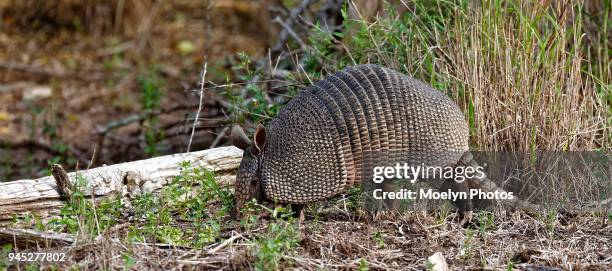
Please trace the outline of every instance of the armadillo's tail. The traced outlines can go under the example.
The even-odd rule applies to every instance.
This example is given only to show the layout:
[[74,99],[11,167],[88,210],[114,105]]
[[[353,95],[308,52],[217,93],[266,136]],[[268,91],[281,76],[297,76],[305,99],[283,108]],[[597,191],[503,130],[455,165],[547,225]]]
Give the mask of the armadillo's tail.
[[[468,186],[472,189],[479,189],[483,192],[488,192],[507,193],[507,191],[500,187],[494,182],[490,180],[486,174],[478,176],[468,181]],[[541,210],[540,206],[518,198],[519,197],[515,196],[511,199],[496,199],[497,203],[500,203],[502,206],[526,210]],[[461,158],[459,162],[461,166],[471,167],[475,169],[481,166],[476,161],[470,151],[466,151]]]

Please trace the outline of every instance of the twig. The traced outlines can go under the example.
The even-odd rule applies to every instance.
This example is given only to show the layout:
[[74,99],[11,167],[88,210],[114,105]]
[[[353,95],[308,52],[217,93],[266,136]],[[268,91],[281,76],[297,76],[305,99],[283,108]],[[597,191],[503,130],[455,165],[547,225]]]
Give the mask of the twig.
[[148,117],[167,113],[179,110],[188,109],[191,107],[188,105],[178,105],[166,109],[156,110],[146,110],[139,114],[134,114],[119,120],[115,120],[110,122],[105,126],[97,129],[96,134],[105,134],[112,130],[131,124],[131,123],[140,121]]
[[278,16],[277,15],[273,21],[279,24],[283,27],[283,29],[287,31],[287,32],[291,37],[297,41],[300,46],[301,49],[304,50],[306,49],[306,45],[304,42],[294,30],[284,21]]
[[100,51],[96,53],[98,57],[99,56],[106,56],[120,53],[126,50],[131,49],[135,46],[134,45],[133,41],[129,41],[118,45],[101,49]]
[[138,37],[136,37],[137,43],[138,48],[141,49],[147,44],[151,35],[152,23],[155,17],[157,17],[161,6],[162,2],[155,1],[152,7],[148,11],[146,15],[142,20],[138,28]]
[[205,62],[204,65],[203,71],[200,84],[200,96],[198,110],[195,117],[192,129],[190,138],[189,139],[188,147],[187,148],[187,152],[190,152],[190,150],[194,134],[195,134],[196,125],[198,121],[200,113],[201,113],[203,105],[204,90],[206,73],[207,73],[207,62]]
[[194,248],[187,246],[183,246],[174,244],[166,243],[153,243],[137,242],[133,242],[132,245],[144,246],[148,246],[155,247],[162,249],[179,249],[190,250]]
[[97,149],[98,148],[94,147],[91,159],[90,158],[90,163],[88,164],[87,169],[90,169],[93,164],[95,163],[97,153]]
[[[207,62],[209,50],[209,46],[205,45],[204,48],[204,65],[203,69],[201,73],[200,90],[200,95],[198,107],[195,118],[193,124],[187,148],[187,152],[190,152],[191,147],[196,128],[197,123],[199,120],[199,116],[202,110],[203,106],[203,102],[205,86],[206,81],[205,81],[207,70]],[[206,7],[204,11],[204,21],[205,25],[204,34],[206,41],[210,41],[210,28],[211,26],[209,20],[209,12],[212,7],[210,1],[206,0],[205,3]]]
[[[196,265],[200,267],[205,267],[208,269],[213,269],[213,270],[217,269],[221,270],[220,266],[214,265],[212,264],[215,264],[204,260],[175,260],[176,263],[183,265]],[[220,262],[218,263],[222,263],[224,262]]]
[[209,148],[213,148],[217,146],[217,145],[224,136],[225,138],[225,135],[229,129],[229,127],[224,127],[211,144]]
[[272,47],[271,51],[275,53],[281,52],[284,48],[290,34],[288,30],[291,30],[295,22],[300,14],[303,13],[314,0],[304,0],[299,6],[291,10],[289,17],[286,22],[286,27],[283,25],[283,29],[279,35],[279,38],[275,45]]
[[[0,149],[6,148],[10,149],[29,148],[34,148],[39,149],[53,155],[63,155],[66,153],[62,153],[53,148],[50,144],[39,140],[21,140],[23,141],[12,142],[4,141],[0,141]],[[68,152],[73,156],[80,162],[88,165],[91,161],[87,158],[85,158],[82,152],[71,146],[68,147]]]
[[215,253],[224,247],[231,243],[235,240],[244,236],[241,234],[236,234],[238,235],[233,235],[233,236],[227,239],[217,246],[211,249],[206,253],[210,254],[214,254]]
[[[91,192],[90,199],[93,211],[94,216],[94,220],[96,224],[97,235],[99,236],[101,233],[99,221],[97,211],[96,205],[95,186],[91,186]],[[78,173],[77,171],[77,175],[78,177]]]
[[90,72],[87,73],[87,75],[61,70],[59,71],[46,68],[29,65],[24,63],[12,62],[13,61],[6,62],[2,61],[0,64],[0,68],[10,70],[16,70],[44,76],[59,77],[74,77],[93,81],[98,80],[104,80],[108,78],[102,74],[97,74]]
[[15,91],[20,89],[24,89],[27,87],[34,85],[34,83],[32,82],[15,82],[17,83],[7,84],[0,84],[0,93],[6,92],[10,92]]

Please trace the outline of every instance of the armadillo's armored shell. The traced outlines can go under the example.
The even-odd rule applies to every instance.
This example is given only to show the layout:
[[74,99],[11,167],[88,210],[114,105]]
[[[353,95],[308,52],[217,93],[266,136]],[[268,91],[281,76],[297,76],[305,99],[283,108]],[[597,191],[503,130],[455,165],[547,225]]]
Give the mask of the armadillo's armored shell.
[[[374,162],[383,166],[392,166],[394,162],[406,161],[414,164],[423,163],[430,165],[454,165],[468,148],[468,128],[463,115],[455,103],[442,93],[415,79],[377,65],[359,65],[345,69],[317,82],[293,98],[271,122],[267,131],[266,145],[261,162],[262,185],[267,198],[284,203],[307,203],[331,197],[362,181],[369,172],[364,172],[365,164]],[[367,161],[371,153],[379,153],[377,161]]]

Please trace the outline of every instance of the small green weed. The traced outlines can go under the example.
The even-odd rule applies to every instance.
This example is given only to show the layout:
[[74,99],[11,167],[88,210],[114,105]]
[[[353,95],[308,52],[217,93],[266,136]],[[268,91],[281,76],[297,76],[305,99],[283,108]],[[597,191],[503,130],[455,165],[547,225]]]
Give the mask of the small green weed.
[[121,216],[121,209],[124,207],[119,199],[113,198],[103,199],[95,209],[92,202],[83,192],[83,189],[87,189],[86,181],[82,175],[77,175],[76,180],[70,200],[61,210],[59,218],[55,218],[49,221],[46,226],[55,231],[69,232],[73,234],[80,233],[92,236],[96,236],[100,234],[117,223]]
[[558,218],[558,214],[556,210],[552,209],[547,212],[546,212],[542,218],[542,222],[543,222],[546,228],[549,238],[553,238],[555,233],[555,229],[558,221],[557,216]]
[[152,69],[148,74],[142,75],[137,79],[140,87],[143,110],[146,114],[145,120],[142,122],[146,144],[145,152],[151,156],[156,156],[160,154],[160,147],[159,142],[164,139],[164,135],[159,128],[159,116],[150,113],[160,108],[160,102],[164,94],[165,85],[164,81],[160,78],[155,69]]
[[358,270],[361,271],[365,271],[369,270],[369,263],[366,259],[362,258],[361,258],[358,263]]
[[13,249],[13,248],[12,244],[6,244],[4,245],[3,245],[1,250],[0,251],[0,270],[7,270],[11,265],[11,264],[8,260],[8,255]]
[[131,225],[127,238],[131,242],[142,242],[147,240],[197,248],[201,248],[219,240],[221,231],[222,219],[227,216],[233,205],[233,196],[229,188],[220,186],[216,180],[213,173],[203,168],[195,166],[188,162],[180,164],[181,172],[172,183],[164,187],[158,196],[149,193],[137,196],[132,200],[135,221],[138,226]]
[[243,216],[240,221],[240,226],[247,231],[251,229],[257,223],[258,219],[257,213],[261,209],[254,198],[252,200],[246,203],[243,209],[239,211],[243,214]]
[[242,52],[237,55],[238,61],[232,68],[237,77],[243,84],[238,84],[240,88],[236,89],[236,84],[229,84],[224,93],[224,95],[231,105],[230,114],[233,121],[239,123],[249,120],[255,123],[267,120],[273,117],[277,114],[279,108],[278,104],[270,102],[271,100],[262,86],[262,82],[263,75],[260,71],[255,70],[248,55]]
[[124,270],[130,270],[136,263],[136,261],[132,255],[128,254],[123,254],[123,258],[125,266],[124,265]]
[[290,210],[283,208],[276,208],[273,212],[273,217],[275,217],[275,221],[269,224],[265,233],[257,237],[254,243],[255,247],[254,255],[256,259],[254,266],[256,270],[275,270],[279,269],[281,261],[286,259],[285,255],[291,252],[299,243],[299,232],[293,218],[293,214]]
[[[52,143],[49,149],[52,155],[47,161],[47,167],[42,168],[38,173],[41,175],[50,175],[51,173],[49,169],[52,164],[63,164],[69,166],[73,166],[77,163],[74,158],[69,156],[68,149],[68,144],[63,140],[60,125],[62,120],[60,116],[61,104],[56,94],[52,94],[48,102],[42,103],[35,101],[25,101],[30,113],[30,118],[27,122],[29,132],[28,136],[30,140],[35,141],[41,137]],[[32,155],[27,158],[27,168],[38,168],[34,161]],[[57,81],[52,81],[53,86],[57,85]]]
[[385,242],[382,236],[384,236],[383,235],[380,230],[376,230],[371,238],[375,241],[379,248],[383,248],[385,246]]
[[474,241],[474,237],[475,233],[474,231],[470,229],[466,229],[466,236],[463,242],[460,252],[461,257],[466,260],[471,258],[473,257]]
[[364,193],[361,188],[362,187],[355,186],[350,188],[349,188],[346,193],[347,200],[346,201],[346,207],[349,211],[353,211],[357,210],[363,206],[365,200]]
[[478,223],[479,227],[479,232],[482,239],[484,240],[484,241],[486,245],[486,234],[489,229],[491,229],[494,223],[494,214],[491,212],[485,211],[481,211],[483,212],[478,212],[476,215],[476,219]]
[[451,211],[451,205],[448,201],[444,201],[440,206],[438,212],[437,211],[436,222],[438,224],[444,224],[449,215]]

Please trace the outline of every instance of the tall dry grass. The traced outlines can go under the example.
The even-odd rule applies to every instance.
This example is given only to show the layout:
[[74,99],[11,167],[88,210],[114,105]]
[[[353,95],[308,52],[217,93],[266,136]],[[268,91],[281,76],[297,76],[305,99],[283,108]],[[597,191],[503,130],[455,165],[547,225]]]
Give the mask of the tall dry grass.
[[[355,35],[344,37],[340,41],[346,49],[343,56],[336,56],[337,65],[342,66],[349,62],[362,63],[368,62],[379,63],[401,70],[425,81],[454,98],[462,108],[470,124],[473,147],[483,150],[531,151],[538,150],[610,150],[612,139],[611,129],[612,123],[610,103],[612,103],[609,34],[611,2],[607,0],[594,1],[513,1],[485,0],[478,3],[470,1],[419,1],[409,4],[407,13],[400,15],[391,13],[386,17],[379,17],[374,23],[367,23],[363,20],[347,20],[347,26],[357,30]],[[329,34],[327,38],[339,40],[337,35]],[[328,53],[320,50],[317,54],[324,55]]]
[[0,27],[9,27],[16,25],[23,28],[38,29],[45,28],[64,27],[99,35],[111,33],[132,35],[142,31],[143,24],[151,20],[154,15],[151,11],[155,1],[147,0],[108,0],[104,1],[94,0],[56,0],[52,1],[38,0],[0,0]]

